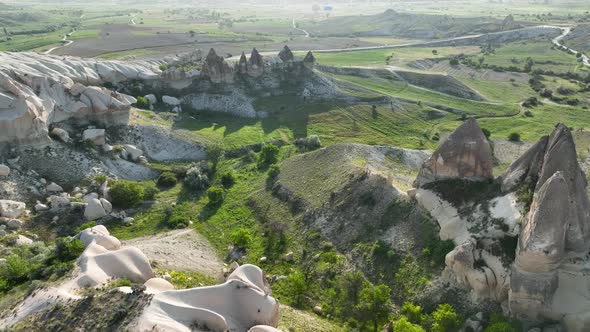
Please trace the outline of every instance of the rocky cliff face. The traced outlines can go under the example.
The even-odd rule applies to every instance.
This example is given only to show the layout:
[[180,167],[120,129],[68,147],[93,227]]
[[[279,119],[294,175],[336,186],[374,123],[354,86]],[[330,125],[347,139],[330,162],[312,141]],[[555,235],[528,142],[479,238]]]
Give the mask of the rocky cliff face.
[[294,57],[293,53],[287,45],[285,45],[283,49],[279,52],[279,58],[284,62],[286,62],[293,61]]
[[484,134],[475,119],[469,119],[454,132],[449,137],[433,154],[423,165],[417,178],[413,186],[419,187],[434,181],[453,178],[457,178],[473,180],[488,180],[493,178],[493,158],[490,146]]
[[97,86],[107,83],[115,84],[132,79],[147,80],[156,79],[160,76],[159,62],[128,62],[87,60],[78,58],[49,56],[32,53],[0,53],[0,143],[6,142],[35,143],[48,141],[48,128],[51,123],[75,118],[82,122],[95,121],[106,125],[127,123],[131,104],[135,102],[135,98]]

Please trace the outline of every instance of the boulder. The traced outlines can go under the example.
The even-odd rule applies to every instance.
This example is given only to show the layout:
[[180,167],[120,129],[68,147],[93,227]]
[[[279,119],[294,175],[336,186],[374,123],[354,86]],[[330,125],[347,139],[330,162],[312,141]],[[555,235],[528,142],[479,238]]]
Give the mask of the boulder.
[[0,200],[0,217],[11,218],[17,218],[25,211],[26,207],[25,203],[16,201],[8,200]]
[[60,140],[65,143],[67,143],[71,142],[71,139],[67,131],[61,128],[57,128],[57,127],[51,131],[51,135],[54,137],[56,137]]
[[10,219],[6,224],[7,228],[13,230],[18,230],[22,228],[23,223],[21,220],[17,219]]
[[47,184],[46,190],[47,192],[51,192],[56,193],[63,192],[63,188],[55,183],[53,182],[48,185]]
[[145,98],[149,101],[150,105],[153,105],[157,103],[157,97],[153,94],[147,94],[149,95],[145,95],[144,98]]
[[284,257],[285,261],[290,262],[294,261],[294,253],[292,252],[290,252],[284,255]]
[[33,244],[33,240],[24,236],[20,235],[18,235],[16,240],[15,243],[16,246],[25,246],[31,245]]
[[477,181],[489,180],[493,179],[493,155],[489,144],[484,134],[475,119],[472,118],[466,121],[449,136],[423,164],[414,183],[415,188],[421,187],[431,182],[447,179],[461,179]]
[[88,140],[92,142],[96,145],[103,145],[106,143],[105,130],[106,129],[88,129],[83,132],[83,140],[86,141]]
[[51,195],[49,198],[50,203],[51,207],[51,210],[55,212],[64,210],[65,209],[70,208],[71,204],[69,198],[64,196]]
[[84,214],[85,217],[87,221],[95,220],[99,219],[107,215],[107,214],[100,200],[95,198],[93,198],[88,201],[88,204],[85,209]]
[[46,211],[50,208],[47,205],[39,203],[38,202],[35,206],[35,211],[40,212]]
[[88,203],[93,199],[98,199],[99,197],[100,196],[96,193],[93,192],[91,193],[86,194],[83,198],[84,203]]
[[112,205],[109,201],[104,198],[100,198],[100,201],[106,213],[109,214],[111,213],[113,209]]
[[7,166],[3,164],[0,164],[0,176],[8,176],[10,173],[10,168]]
[[164,103],[171,106],[177,106],[181,104],[181,101],[175,97],[164,95],[162,98],[163,103]]
[[133,161],[137,161],[139,157],[143,155],[143,151],[137,148],[136,146],[127,144],[123,146],[124,149],[128,158],[129,159]]
[[280,59],[284,62],[288,62],[293,61],[294,57],[293,53],[287,45],[285,45],[283,49],[280,51],[278,55]]

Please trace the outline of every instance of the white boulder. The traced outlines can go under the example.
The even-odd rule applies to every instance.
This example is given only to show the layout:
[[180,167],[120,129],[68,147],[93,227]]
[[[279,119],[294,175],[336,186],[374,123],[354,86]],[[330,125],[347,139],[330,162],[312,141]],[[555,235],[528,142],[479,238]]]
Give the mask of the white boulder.
[[33,240],[21,235],[18,235],[18,236],[15,243],[17,247],[18,246],[22,246],[29,245],[33,244]]
[[0,176],[8,176],[10,173],[10,168],[7,166],[3,164],[0,164]]
[[181,101],[175,97],[167,96],[166,95],[162,97],[162,101],[166,104],[172,106],[176,106],[180,105]]
[[92,192],[93,193],[89,193],[83,197],[83,199],[84,203],[88,203],[93,199],[98,199],[99,197],[100,196],[96,193]]
[[53,195],[49,197],[52,212],[53,211],[60,211],[70,207],[71,204],[69,199],[67,198],[69,197]]
[[100,198],[100,201],[104,209],[107,214],[110,214],[112,211],[113,210],[112,205],[109,201],[104,198]]
[[35,206],[35,211],[40,212],[46,211],[50,208],[46,205],[41,203],[37,203]]
[[25,203],[9,200],[0,200],[0,215],[1,217],[12,218],[18,218],[24,211],[26,207]]
[[83,132],[83,139],[84,141],[88,140],[92,141],[95,145],[103,145],[106,143],[105,130],[103,129],[88,129]]
[[139,157],[143,155],[143,151],[135,146],[134,145],[126,144],[125,146],[124,144],[124,149],[128,158],[134,161],[137,161]]
[[153,94],[147,94],[149,95],[145,95],[144,98],[146,98],[150,103],[150,105],[153,105],[157,103],[157,99],[155,95]]
[[59,128],[55,128],[51,131],[51,135],[58,138],[59,139],[63,142],[67,143],[71,141],[71,139],[67,131],[63,129]]
[[107,214],[100,200],[95,198],[88,200],[88,204],[85,209],[84,214],[86,220],[94,220],[99,219],[107,215]]
[[63,188],[60,186],[53,182],[47,186],[46,189],[49,192],[63,192]]

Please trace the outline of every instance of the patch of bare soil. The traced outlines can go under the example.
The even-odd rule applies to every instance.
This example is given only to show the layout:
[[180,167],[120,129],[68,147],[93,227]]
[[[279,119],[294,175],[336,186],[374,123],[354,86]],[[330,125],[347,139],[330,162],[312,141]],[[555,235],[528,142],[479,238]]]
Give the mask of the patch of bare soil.
[[137,238],[132,240],[124,241],[124,245],[134,246],[138,248],[152,261],[157,262],[158,266],[167,269],[176,270],[195,271],[210,276],[216,276],[220,274],[223,267],[223,263],[217,255],[214,249],[204,237],[192,229],[181,229],[155,235]]

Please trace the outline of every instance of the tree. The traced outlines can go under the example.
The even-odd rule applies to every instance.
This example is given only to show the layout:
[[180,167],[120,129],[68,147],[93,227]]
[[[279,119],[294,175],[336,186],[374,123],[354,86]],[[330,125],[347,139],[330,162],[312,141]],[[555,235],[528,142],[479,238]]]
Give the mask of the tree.
[[159,177],[157,181],[158,185],[165,187],[171,187],[175,185],[176,185],[177,181],[176,175],[174,173],[167,171],[168,172],[163,172]]
[[422,312],[422,307],[418,305],[415,305],[410,302],[406,302],[402,305],[401,309],[401,313],[406,316],[409,321],[413,323],[420,324],[422,320],[423,317]]
[[296,271],[288,276],[287,280],[288,282],[288,288],[289,294],[292,299],[292,303],[295,307],[300,308],[303,306],[304,299],[308,288],[308,286],[304,276],[302,272]]
[[462,321],[459,315],[457,314],[452,306],[448,304],[440,304],[435,312],[432,313],[433,321],[431,332],[452,332],[456,331],[460,328]]
[[407,317],[403,316],[401,316],[399,320],[395,322],[393,326],[393,330],[396,332],[425,332],[425,330],[421,327],[410,322]]
[[454,58],[449,61],[450,65],[455,66],[459,65],[459,60],[455,58]]
[[362,318],[373,323],[373,331],[378,331],[378,326],[386,322],[389,315],[392,304],[390,298],[391,294],[391,290],[387,285],[381,284],[377,286],[374,286],[367,282],[359,295],[359,303],[356,308],[361,312]]
[[207,146],[206,150],[207,154],[207,156],[212,165],[213,171],[215,171],[219,162],[223,158],[224,154],[224,151],[222,147],[218,144],[214,144]]
[[221,182],[223,187],[227,189],[231,187],[235,184],[235,176],[233,172],[231,171],[227,171],[229,172],[225,172],[221,177]]

